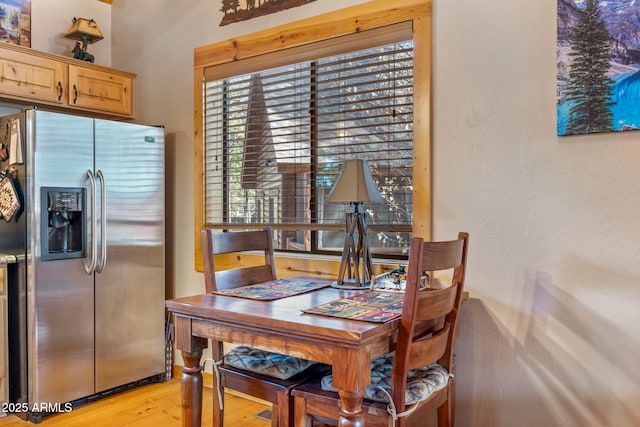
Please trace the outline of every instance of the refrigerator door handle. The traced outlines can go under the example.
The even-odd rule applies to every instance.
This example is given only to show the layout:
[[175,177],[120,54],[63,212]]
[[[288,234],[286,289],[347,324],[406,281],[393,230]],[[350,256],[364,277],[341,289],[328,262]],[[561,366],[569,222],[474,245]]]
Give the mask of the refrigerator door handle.
[[96,175],[100,182],[101,192],[101,213],[100,236],[100,241],[101,253],[99,262],[97,263],[96,272],[101,273],[105,267],[107,260],[106,227],[106,209],[107,205],[106,194],[106,186],[104,176],[101,170],[97,170]]
[[92,219],[90,229],[91,227],[91,251],[90,260],[89,264],[85,263],[85,271],[87,275],[91,275],[94,273],[96,264],[96,252],[97,248],[96,235],[96,222],[95,218],[96,212],[96,199],[95,195],[96,191],[96,182],[93,174],[91,170],[87,170],[87,176],[90,182],[90,191],[91,211]]

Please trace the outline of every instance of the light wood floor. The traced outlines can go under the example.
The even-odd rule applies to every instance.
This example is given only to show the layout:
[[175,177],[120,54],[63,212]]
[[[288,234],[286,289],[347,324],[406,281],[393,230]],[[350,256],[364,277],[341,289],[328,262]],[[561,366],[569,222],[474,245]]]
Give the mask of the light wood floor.
[[[180,380],[175,378],[168,382],[147,385],[121,393],[113,395],[85,405],[74,408],[71,412],[52,415],[45,418],[39,425],[45,427],[123,427],[127,426],[144,427],[181,427],[180,390]],[[225,425],[248,427],[270,427],[270,422],[259,419],[253,415],[269,407],[226,393],[225,398]],[[211,406],[212,402],[212,394],[211,389],[204,387],[202,426],[210,426],[212,422]],[[11,426],[35,426],[15,416],[8,416],[0,419],[0,427]]]

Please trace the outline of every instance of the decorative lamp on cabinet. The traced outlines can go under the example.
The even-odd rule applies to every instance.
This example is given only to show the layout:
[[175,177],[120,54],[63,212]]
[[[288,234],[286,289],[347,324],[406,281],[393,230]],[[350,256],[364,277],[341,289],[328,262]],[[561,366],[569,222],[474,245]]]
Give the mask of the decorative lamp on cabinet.
[[104,37],[96,22],[93,19],[79,18],[74,17],[71,25],[64,37],[77,41],[72,51],[74,58],[90,62],[94,62],[94,56],[86,51],[89,44],[92,44],[103,39]]

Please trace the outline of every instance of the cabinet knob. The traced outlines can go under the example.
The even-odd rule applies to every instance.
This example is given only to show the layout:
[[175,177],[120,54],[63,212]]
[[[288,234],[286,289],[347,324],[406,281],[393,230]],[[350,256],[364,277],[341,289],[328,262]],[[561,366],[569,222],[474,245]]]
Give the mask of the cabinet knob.
[[75,104],[77,100],[78,96],[78,90],[76,85],[74,83],[73,87],[74,93],[73,103]]
[[63,92],[63,87],[61,82],[59,80],[57,84],[58,90],[58,101],[60,101],[62,100]]

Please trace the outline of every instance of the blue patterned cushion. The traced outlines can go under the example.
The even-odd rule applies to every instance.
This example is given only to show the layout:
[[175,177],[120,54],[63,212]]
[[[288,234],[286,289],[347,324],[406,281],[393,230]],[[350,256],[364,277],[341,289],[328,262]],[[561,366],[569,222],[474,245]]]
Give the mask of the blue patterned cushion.
[[245,346],[238,346],[233,349],[224,356],[224,363],[237,368],[281,379],[288,379],[316,363],[308,360],[286,355],[261,350]]
[[[435,392],[445,387],[448,382],[449,374],[445,368],[438,364],[432,364],[421,368],[414,369],[409,371],[405,397],[405,405],[411,405],[425,399]],[[380,387],[391,393],[391,374],[393,366],[393,355],[389,354],[371,362],[371,384],[365,389],[365,397],[371,400],[389,403],[389,396],[380,390]],[[337,392],[338,390],[333,386],[332,379],[332,375],[323,377],[321,384],[323,390]]]

